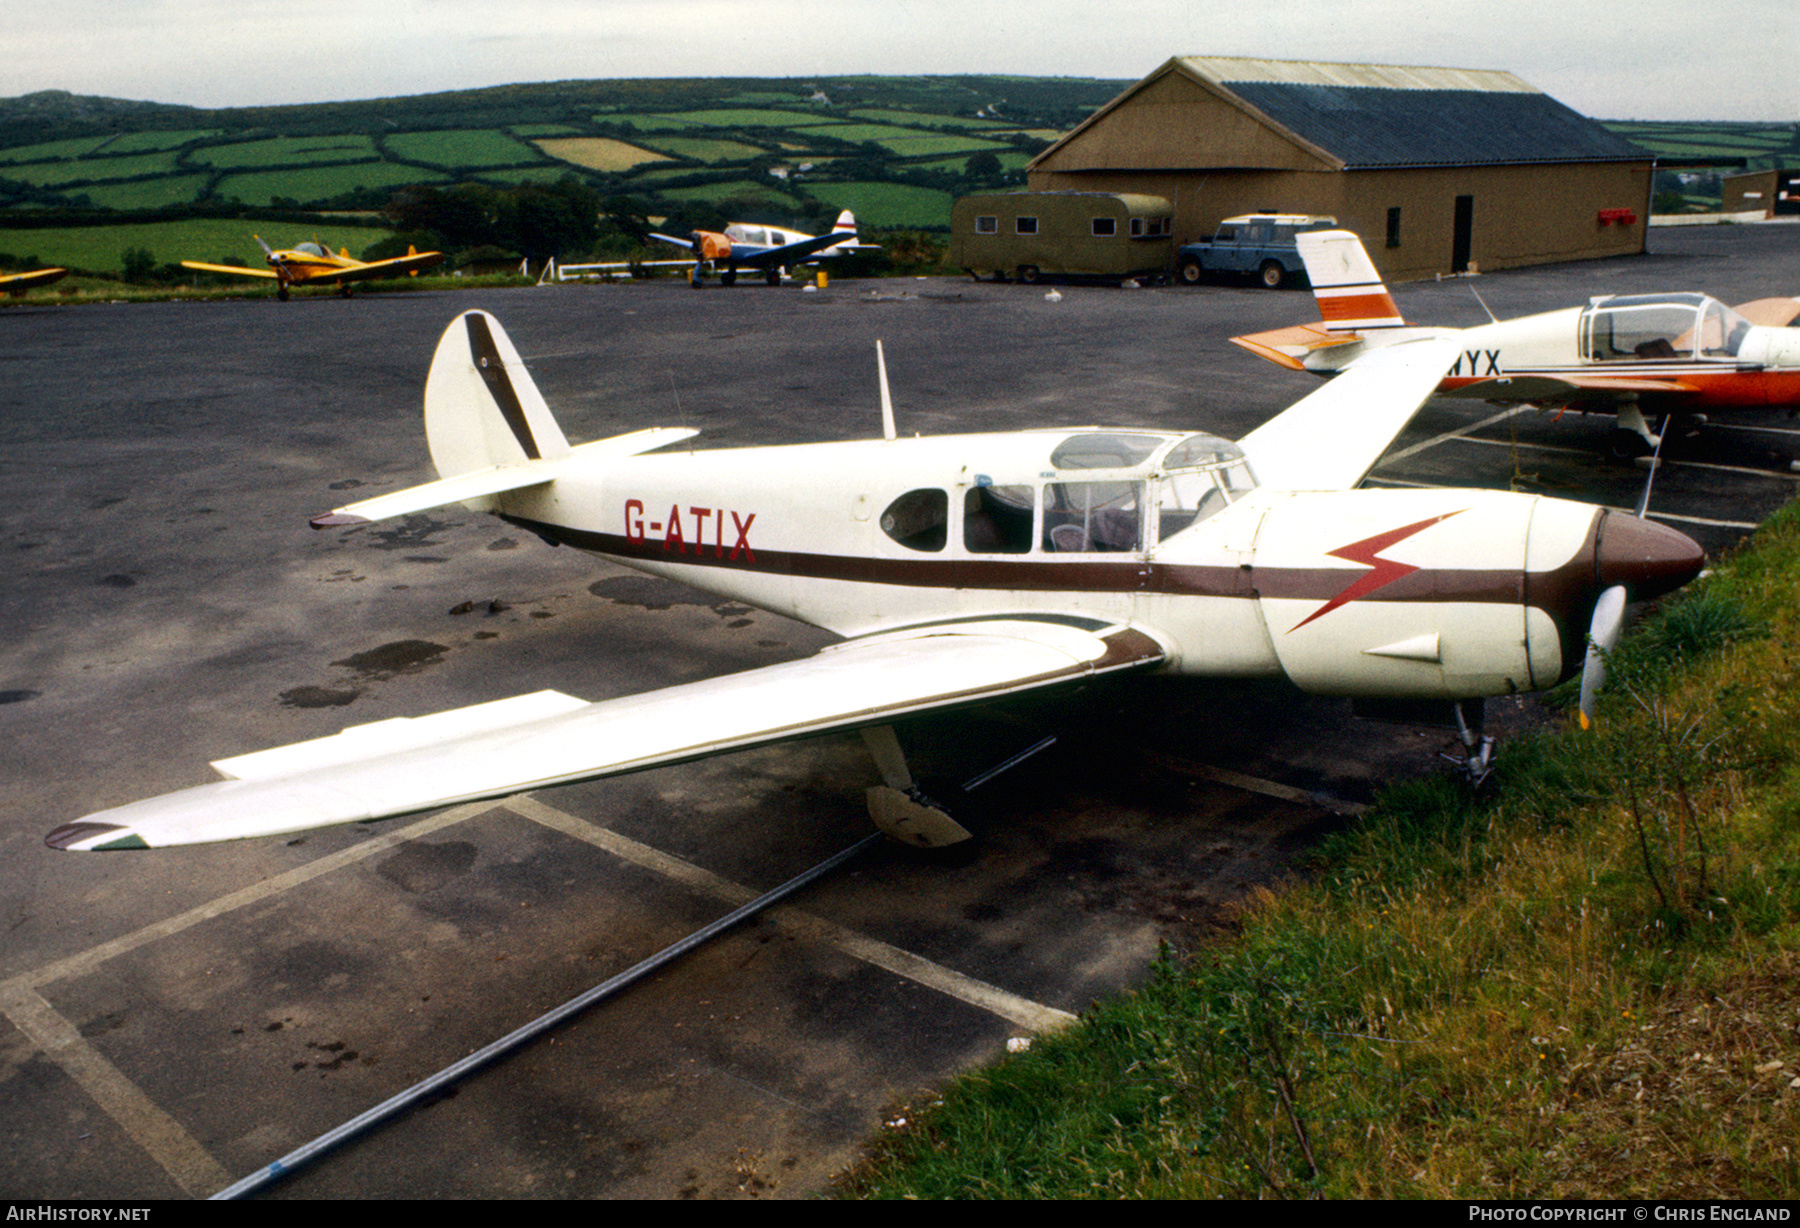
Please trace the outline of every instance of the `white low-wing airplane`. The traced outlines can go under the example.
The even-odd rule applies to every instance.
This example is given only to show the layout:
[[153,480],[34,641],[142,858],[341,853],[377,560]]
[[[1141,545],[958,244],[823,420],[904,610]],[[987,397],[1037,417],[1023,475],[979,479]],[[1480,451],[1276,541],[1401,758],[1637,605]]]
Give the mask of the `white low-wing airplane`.
[[696,231],[687,239],[653,233],[651,237],[692,252],[696,260],[690,272],[690,284],[698,288],[708,267],[717,272],[722,285],[734,285],[739,269],[761,270],[769,285],[779,285],[783,269],[858,251],[878,250],[879,245],[860,243],[854,213],[844,209],[829,234],[819,236],[753,223],[729,223],[724,232]]
[[490,315],[472,311],[453,321],[437,348],[425,391],[425,424],[438,481],[349,505],[313,521],[328,529],[460,502],[557,542],[831,630],[847,638],[812,658],[595,704],[549,691],[410,720],[390,720],[213,765],[229,779],[94,814],[51,831],[50,846],[76,850],[137,848],[276,834],[392,816],[669,764],[839,729],[863,729],[886,784],[870,791],[871,812],[884,829],[916,844],[950,843],[968,834],[914,787],[890,724],[902,717],[1133,671],[1289,680],[1311,692],[1403,700],[1460,701],[1545,688],[1578,669],[1587,641],[1613,642],[1625,602],[1674,588],[1698,572],[1703,554],[1686,536],[1628,515],[1529,494],[1449,489],[1353,490],[1436,385],[1452,348],[1435,340],[1393,347],[1328,384],[1236,443],[1208,434],[1089,428],[897,439],[882,371],[883,439],[761,448],[655,452],[695,432],[657,428],[574,447],[567,443],[506,334]]
[[1449,340],[1455,345],[1438,390],[1443,395],[1497,402],[1601,407],[1618,413],[1614,450],[1622,455],[1650,453],[1657,443],[1643,411],[1694,413],[1710,408],[1800,406],[1800,329],[1789,325],[1800,313],[1800,298],[1762,299],[1733,308],[1701,293],[1597,296],[1584,305],[1463,329],[1408,325],[1358,238],[1347,230],[1302,233],[1296,240],[1320,308],[1321,323],[1232,338],[1233,342],[1279,365],[1327,376],[1346,370],[1383,347],[1428,336]]

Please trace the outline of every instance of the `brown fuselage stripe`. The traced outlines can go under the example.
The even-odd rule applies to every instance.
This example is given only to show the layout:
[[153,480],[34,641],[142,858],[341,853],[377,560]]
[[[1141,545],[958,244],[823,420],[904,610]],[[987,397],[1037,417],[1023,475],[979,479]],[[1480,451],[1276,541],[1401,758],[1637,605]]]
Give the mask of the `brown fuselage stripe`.
[[[1303,568],[1202,566],[1151,562],[1139,559],[1060,562],[1012,557],[889,559],[756,549],[754,564],[696,544],[685,551],[664,548],[663,541],[592,532],[503,514],[504,519],[549,540],[620,559],[849,582],[914,587],[1041,592],[1142,592],[1226,598],[1330,601],[1359,573],[1347,568]],[[1527,573],[1521,569],[1419,569],[1385,585],[1365,598],[1385,602],[1527,604],[1546,610],[1561,626],[1574,614],[1579,626],[1564,629],[1565,638],[1585,633],[1585,609],[1598,589],[1594,565],[1598,516],[1583,545],[1569,561],[1551,572]]]

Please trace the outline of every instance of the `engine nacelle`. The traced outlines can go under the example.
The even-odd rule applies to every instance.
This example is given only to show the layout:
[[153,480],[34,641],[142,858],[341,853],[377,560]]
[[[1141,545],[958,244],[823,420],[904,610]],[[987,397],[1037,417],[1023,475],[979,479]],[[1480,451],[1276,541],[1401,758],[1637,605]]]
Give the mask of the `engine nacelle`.
[[1461,699],[1538,690],[1553,685],[1580,668],[1595,601],[1606,588],[1623,584],[1636,600],[1669,590],[1695,575],[1704,559],[1696,543],[1671,529],[1583,504],[1510,492],[1436,490],[1302,494],[1275,502],[1264,515],[1256,537],[1251,580],[1270,642],[1282,670],[1295,684],[1310,692],[1372,697]]

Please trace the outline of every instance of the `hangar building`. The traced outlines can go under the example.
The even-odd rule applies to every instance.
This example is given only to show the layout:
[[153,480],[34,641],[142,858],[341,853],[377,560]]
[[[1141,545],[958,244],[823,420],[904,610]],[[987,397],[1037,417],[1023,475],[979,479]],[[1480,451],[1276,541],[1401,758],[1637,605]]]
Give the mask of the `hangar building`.
[[1208,238],[1222,218],[1252,212],[1328,214],[1361,235],[1377,266],[1393,280],[1637,253],[1645,249],[1654,156],[1505,71],[1277,61],[1219,57],[1175,57],[1123,93],[1034,159],[1027,171],[1031,191],[1080,190],[1155,194],[1173,202],[1177,244]]

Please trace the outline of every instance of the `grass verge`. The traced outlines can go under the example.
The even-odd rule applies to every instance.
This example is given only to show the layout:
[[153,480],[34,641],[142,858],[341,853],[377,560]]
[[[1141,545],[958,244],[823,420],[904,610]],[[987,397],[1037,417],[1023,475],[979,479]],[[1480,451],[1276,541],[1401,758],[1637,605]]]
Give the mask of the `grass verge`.
[[1800,797],[1800,509],[1790,504],[1741,552],[1650,618],[1618,652],[1598,729],[1549,731],[1507,746],[1495,791],[1474,798],[1449,780],[1400,784],[1360,823],[1322,850],[1307,880],[1248,909],[1240,940],[1182,959],[1166,953],[1145,989],[1095,1008],[1079,1025],[900,1111],[841,1192],[866,1197],[1794,1198],[1800,1189]]

